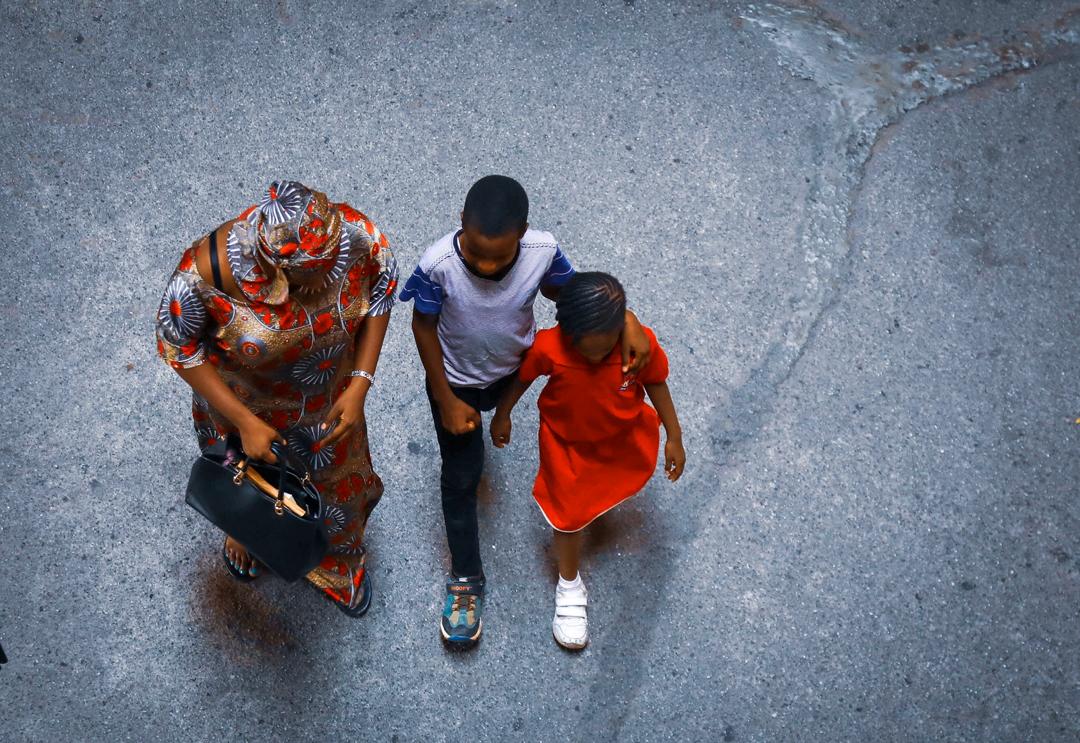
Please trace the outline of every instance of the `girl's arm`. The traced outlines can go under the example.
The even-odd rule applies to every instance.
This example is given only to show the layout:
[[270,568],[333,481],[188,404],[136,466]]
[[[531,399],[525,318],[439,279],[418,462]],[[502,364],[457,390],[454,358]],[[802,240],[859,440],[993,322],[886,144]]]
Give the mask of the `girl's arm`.
[[[196,366],[187,368],[176,368],[178,375],[215,410],[235,426],[241,438],[243,448],[248,457],[272,463],[277,461],[270,447],[273,442],[286,443],[278,431],[258,417],[244,404],[224,381],[212,363],[203,363]],[[236,284],[227,259],[226,247],[228,234],[235,220],[230,220],[217,228],[218,253],[223,291],[236,300],[244,297]],[[196,269],[204,281],[211,282],[213,275],[210,258],[210,241],[204,238],[196,246],[195,259]]]
[[522,395],[531,387],[531,382],[522,382],[516,375],[505,391],[497,406],[490,424],[490,432],[492,443],[496,448],[502,448],[511,442],[511,411]]
[[673,482],[679,479],[683,471],[686,457],[682,442],[682,431],[668,386],[665,381],[660,383],[643,385],[665,428],[667,436],[667,442],[665,446],[665,472],[669,480]]

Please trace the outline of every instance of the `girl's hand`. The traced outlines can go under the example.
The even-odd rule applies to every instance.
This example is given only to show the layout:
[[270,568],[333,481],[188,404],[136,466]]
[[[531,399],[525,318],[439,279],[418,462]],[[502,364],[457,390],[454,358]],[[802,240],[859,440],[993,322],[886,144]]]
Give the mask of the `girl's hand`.
[[365,424],[365,405],[368,382],[353,380],[331,407],[322,425],[323,430],[327,429],[337,421],[337,427],[324,439],[319,443],[323,447],[328,446],[363,428]]
[[636,316],[627,309],[625,323],[621,338],[622,348],[622,373],[627,374],[637,374],[647,365],[651,357],[651,343]]
[[239,428],[239,432],[244,452],[247,457],[270,463],[276,463],[277,459],[271,450],[271,444],[276,441],[282,444],[287,443],[277,430],[257,417],[252,416],[250,420]]
[[496,448],[503,448],[511,442],[511,438],[512,422],[509,414],[504,414],[496,412],[491,421],[490,426],[490,432],[492,443]]
[[673,482],[677,481],[683,473],[686,459],[684,448],[680,439],[668,439],[665,448],[665,473],[669,480]]

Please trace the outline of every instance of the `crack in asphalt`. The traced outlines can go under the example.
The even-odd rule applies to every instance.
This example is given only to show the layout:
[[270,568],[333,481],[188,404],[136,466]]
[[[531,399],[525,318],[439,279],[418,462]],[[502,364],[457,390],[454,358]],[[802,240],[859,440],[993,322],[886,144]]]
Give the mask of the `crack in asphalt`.
[[[828,310],[836,303],[853,269],[851,225],[854,207],[873,148],[882,130],[901,119],[903,114],[931,100],[967,89],[1007,73],[1028,70],[1054,60],[1057,52],[1080,43],[1080,7],[1042,28],[993,39],[955,34],[943,43],[904,45],[884,53],[868,47],[838,21],[818,8],[761,3],[746,5],[741,20],[762,29],[779,49],[781,65],[796,76],[814,82],[830,94],[828,137],[815,151],[815,173],[808,191],[805,216],[797,237],[807,271],[802,291],[791,299],[792,313],[783,326],[780,339],[771,344],[762,360],[713,417],[712,450],[717,467],[725,467],[741,443],[754,439],[773,410],[778,394],[813,340]],[[664,623],[660,608],[675,605],[669,596],[677,569],[669,552],[661,552],[632,567],[631,585],[656,587],[637,595],[620,595],[611,608],[620,620],[651,612],[656,616],[646,624],[655,628],[628,654],[602,657],[585,706],[593,712],[586,727],[594,740],[619,740],[644,679],[644,659],[656,643]],[[686,544],[696,541],[706,520],[699,517],[681,538]]]
[[1054,54],[1080,42],[1080,6],[1043,27],[995,38],[957,34],[938,44],[917,43],[882,52],[868,47],[840,23],[817,7],[765,3],[748,5],[740,18],[764,31],[780,52],[780,64],[797,77],[814,82],[832,96],[829,111],[829,140],[821,150],[807,198],[807,213],[798,238],[807,270],[803,290],[791,299],[793,311],[783,326],[780,339],[773,342],[745,382],[733,391],[725,407],[714,415],[712,449],[718,467],[728,465],[739,444],[756,436],[774,407],[779,388],[789,379],[849,277],[852,263],[849,228],[856,198],[879,133],[914,108],[937,98],[967,89],[1007,73],[1029,70],[1054,59]]

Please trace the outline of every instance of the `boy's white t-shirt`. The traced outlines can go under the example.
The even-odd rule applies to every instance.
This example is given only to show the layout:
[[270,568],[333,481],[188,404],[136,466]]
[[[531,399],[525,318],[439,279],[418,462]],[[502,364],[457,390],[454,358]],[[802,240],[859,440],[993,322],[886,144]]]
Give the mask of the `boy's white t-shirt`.
[[414,300],[416,311],[439,315],[438,332],[447,378],[451,386],[483,388],[514,372],[520,365],[524,353],[532,344],[536,330],[533,305],[540,286],[560,287],[570,279],[574,270],[551,233],[529,228],[519,242],[519,252],[513,264],[496,278],[478,276],[465,262],[457,242],[459,232],[450,232],[426,249],[400,296],[401,301]]

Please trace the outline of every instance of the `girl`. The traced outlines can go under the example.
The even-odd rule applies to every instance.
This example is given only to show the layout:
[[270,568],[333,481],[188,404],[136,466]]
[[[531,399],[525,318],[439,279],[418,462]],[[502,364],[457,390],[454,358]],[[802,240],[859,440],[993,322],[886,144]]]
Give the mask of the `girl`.
[[[618,342],[623,328],[626,302],[623,287],[615,278],[602,272],[577,273],[562,289],[556,302],[558,327],[539,331],[517,375],[501,399],[491,423],[492,444],[499,449],[511,442],[511,410],[536,377],[544,375],[551,377],[539,398],[540,422],[540,464],[533,495],[554,532],[553,541],[560,576],[555,595],[554,637],[561,646],[577,650],[587,645],[587,592],[578,571],[581,530],[594,519],[641,490],[654,472],[659,444],[659,421],[666,428],[665,471],[670,481],[680,478],[685,462],[680,426],[666,382],[668,361],[651,330],[644,327],[652,348],[650,361],[636,376],[623,374]],[[644,402],[646,392],[654,408]]]

